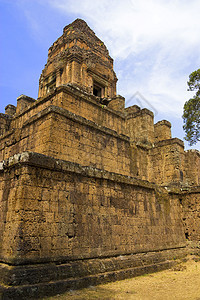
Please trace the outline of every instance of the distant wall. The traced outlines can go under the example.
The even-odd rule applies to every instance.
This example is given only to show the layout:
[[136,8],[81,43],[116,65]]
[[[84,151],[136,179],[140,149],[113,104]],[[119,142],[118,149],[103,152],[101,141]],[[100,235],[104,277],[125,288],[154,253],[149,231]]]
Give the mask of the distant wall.
[[186,181],[187,185],[194,186],[199,186],[200,184],[200,152],[196,150],[189,150],[185,152],[185,171]]
[[178,186],[183,183],[185,179],[184,158],[185,158],[184,153],[184,143],[180,140],[176,138],[172,138],[174,139],[169,139],[161,141],[155,144],[155,146],[149,150],[149,155],[150,165],[149,169],[150,175],[150,181],[155,182],[162,185],[176,185]]
[[188,192],[184,192],[180,199],[181,204],[183,213],[182,212],[182,217],[186,239],[192,241],[199,241],[200,239],[200,187],[195,187],[197,188],[191,188]]

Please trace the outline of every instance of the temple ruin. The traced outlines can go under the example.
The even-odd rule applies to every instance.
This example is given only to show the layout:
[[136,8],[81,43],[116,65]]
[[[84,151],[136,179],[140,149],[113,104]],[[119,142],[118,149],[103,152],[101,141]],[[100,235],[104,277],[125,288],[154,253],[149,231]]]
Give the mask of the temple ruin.
[[22,95],[18,98],[16,107],[8,104],[5,109],[5,114],[0,114],[0,292],[2,299],[31,299],[64,292],[69,289],[75,289],[104,282],[122,279],[168,268],[174,264],[174,258],[185,256],[187,241],[200,241],[200,154],[197,150],[184,151],[184,142],[177,138],[172,138],[170,122],[163,120],[154,124],[154,115],[150,110],[141,108],[136,105],[125,107],[125,99],[116,92],[117,77],[113,69],[113,60],[104,44],[83,20],[78,19],[63,29],[63,34],[49,49],[47,62],[40,76],[38,100]]

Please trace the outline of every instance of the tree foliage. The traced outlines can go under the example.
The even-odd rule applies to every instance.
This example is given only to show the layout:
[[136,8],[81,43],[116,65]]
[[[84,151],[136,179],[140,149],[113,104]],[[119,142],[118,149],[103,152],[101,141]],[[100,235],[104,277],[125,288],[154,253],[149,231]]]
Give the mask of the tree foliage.
[[184,105],[183,114],[183,119],[184,123],[183,130],[184,128],[186,135],[184,139],[188,141],[190,146],[194,145],[195,144],[199,141],[200,141],[200,69],[198,69],[198,70],[191,73],[189,77],[189,81],[187,83],[190,91],[196,91],[196,92],[195,96],[187,101]]

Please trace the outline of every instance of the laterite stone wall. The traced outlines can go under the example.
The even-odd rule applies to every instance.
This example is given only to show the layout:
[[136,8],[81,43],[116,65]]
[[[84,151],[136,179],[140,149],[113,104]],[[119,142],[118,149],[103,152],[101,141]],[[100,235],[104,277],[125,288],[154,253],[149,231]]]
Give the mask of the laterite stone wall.
[[1,223],[1,232],[3,232],[3,239],[1,253],[1,258],[4,262],[11,263],[55,261],[122,255],[130,253],[144,252],[181,247],[185,245],[185,238],[182,223],[180,217],[181,209],[179,199],[175,196],[171,196],[163,189],[146,182],[134,180],[129,177],[89,167],[84,168],[77,164],[69,163],[33,153],[26,152],[8,161],[4,167],[5,171],[1,173],[2,194],[4,192],[3,215]]

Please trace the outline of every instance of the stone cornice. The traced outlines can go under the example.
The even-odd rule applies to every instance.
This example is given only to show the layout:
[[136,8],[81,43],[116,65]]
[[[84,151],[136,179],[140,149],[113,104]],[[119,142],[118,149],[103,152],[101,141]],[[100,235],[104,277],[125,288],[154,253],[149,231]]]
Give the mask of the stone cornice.
[[181,140],[177,138],[172,138],[170,139],[165,139],[167,140],[160,141],[154,144],[154,148],[159,147],[161,147],[169,145],[176,144],[180,146],[184,149],[184,142]]
[[0,172],[4,172],[6,170],[14,167],[19,166],[25,165],[38,167],[55,171],[66,172],[70,172],[82,175],[82,176],[91,177],[99,179],[103,179],[112,181],[126,184],[145,188],[153,190],[157,190],[158,186],[156,184],[143,180],[128,176],[119,174],[117,173],[111,172],[101,169],[94,168],[89,166],[83,166],[77,163],[62,160],[58,159],[38,153],[25,151],[25,152],[19,153],[0,163]]
[[116,131],[104,126],[98,124],[81,116],[75,114],[65,109],[61,108],[57,106],[50,105],[50,106],[46,108],[42,111],[36,114],[26,121],[23,124],[22,128],[27,126],[48,114],[53,113],[58,114],[74,121],[102,132],[104,132],[104,133],[115,137],[128,142],[130,141],[130,138],[127,136],[123,134],[118,134]]
[[98,179],[103,179],[134,186],[154,190],[157,195],[165,194],[164,198],[166,198],[166,194],[183,195],[185,194],[198,193],[200,192],[200,186],[182,186],[176,187],[164,186],[160,186],[154,183],[144,180],[129,176],[107,171],[102,169],[94,168],[90,166],[83,166],[77,163],[72,162],[58,159],[48,156],[39,153],[26,151],[26,152],[19,153],[12,156],[6,160],[0,162],[0,172],[3,172],[11,168],[24,165],[38,167],[45,169],[54,170],[52,171],[75,173],[86,177],[90,177]]

